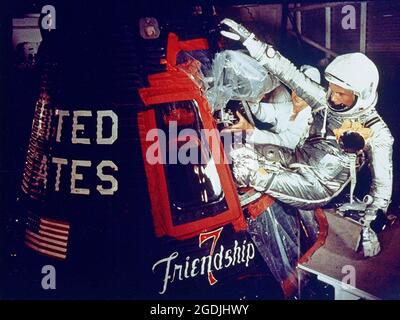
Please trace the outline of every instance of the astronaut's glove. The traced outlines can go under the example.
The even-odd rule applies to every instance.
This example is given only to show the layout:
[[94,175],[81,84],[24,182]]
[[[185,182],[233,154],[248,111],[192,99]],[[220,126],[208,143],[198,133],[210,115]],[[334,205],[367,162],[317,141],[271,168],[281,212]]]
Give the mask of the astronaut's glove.
[[371,226],[364,226],[360,235],[361,239],[361,244],[364,256],[365,257],[372,257],[377,255],[380,251],[381,250],[379,240],[377,234],[369,227]]
[[242,42],[249,52],[251,56],[260,62],[265,55],[264,54],[269,46],[257,39],[255,35],[248,30],[243,26],[230,19],[226,18],[219,23],[224,27],[227,27],[227,30],[221,30],[221,34],[226,37],[234,40]]
[[260,168],[260,164],[254,151],[247,147],[243,147],[234,149],[230,152],[230,156],[232,160],[233,164],[233,169],[232,167],[233,174],[238,185],[242,187],[249,186],[251,180],[253,176]]

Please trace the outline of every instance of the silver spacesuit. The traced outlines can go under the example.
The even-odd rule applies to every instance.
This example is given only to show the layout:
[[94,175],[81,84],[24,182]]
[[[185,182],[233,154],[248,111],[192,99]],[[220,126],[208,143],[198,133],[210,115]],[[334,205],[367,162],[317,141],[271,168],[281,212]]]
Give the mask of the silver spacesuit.
[[[338,107],[330,103],[331,93],[308,78],[271,46],[261,42],[244,27],[229,19],[224,19],[222,23],[230,28],[229,31],[221,31],[223,35],[236,40],[241,40],[251,55],[272,74],[292,89],[312,107],[314,115],[314,121],[310,129],[309,137],[301,148],[297,148],[294,155],[284,155],[284,166],[274,162],[260,161],[260,155],[253,155],[251,148],[237,149],[233,151],[232,157],[235,163],[234,174],[239,183],[249,185],[295,207],[309,209],[325,205],[345,187],[350,180],[350,169],[355,155],[343,151],[335,136],[334,130],[340,128],[346,119],[358,123],[371,130],[371,135],[364,142],[363,153],[368,160],[372,175],[372,183],[369,194],[373,197],[373,201],[366,209],[366,221],[374,221],[378,208],[386,212],[392,193],[392,152],[393,138],[387,126],[375,109],[379,76],[378,71],[374,63],[361,53],[346,54],[336,58],[325,70],[325,77],[328,82],[353,92],[356,99],[351,106]],[[367,222],[363,232],[364,255],[373,256],[381,250],[375,234]]]

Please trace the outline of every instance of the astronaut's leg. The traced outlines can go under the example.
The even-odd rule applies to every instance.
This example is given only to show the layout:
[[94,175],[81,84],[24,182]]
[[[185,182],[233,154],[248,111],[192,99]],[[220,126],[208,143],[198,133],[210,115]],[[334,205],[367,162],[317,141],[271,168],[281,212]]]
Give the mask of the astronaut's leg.
[[[235,178],[237,183],[239,187],[248,186],[254,186],[250,183],[257,173],[267,173],[278,172],[284,169],[280,161],[275,157],[268,157],[268,158],[259,152],[257,150],[252,144],[247,144],[241,147],[233,149],[230,153],[231,158],[233,163],[233,174]],[[279,154],[276,151],[275,154]]]
[[231,155],[234,162],[233,171],[234,175],[240,186],[250,186],[258,191],[266,193],[283,202],[298,208],[307,209],[313,209],[324,205],[331,201],[333,197],[340,192],[349,181],[349,169],[341,165],[341,160],[331,155],[327,155],[322,158],[318,165],[313,167],[303,164],[292,163],[287,168],[278,162],[270,161],[256,152],[252,148],[246,147],[233,150]]
[[325,187],[312,171],[300,173],[289,169],[284,169],[278,172],[267,172],[259,170],[252,176],[249,185],[259,191],[262,191],[283,202],[298,208],[307,209],[312,209],[320,207],[328,203],[333,197],[332,191]]
[[295,162],[295,157],[293,151],[287,148],[282,147],[280,146],[269,144],[256,144],[255,143],[254,148],[257,153],[261,155],[267,160],[273,163],[278,163],[282,165],[284,167],[289,167],[289,165]]

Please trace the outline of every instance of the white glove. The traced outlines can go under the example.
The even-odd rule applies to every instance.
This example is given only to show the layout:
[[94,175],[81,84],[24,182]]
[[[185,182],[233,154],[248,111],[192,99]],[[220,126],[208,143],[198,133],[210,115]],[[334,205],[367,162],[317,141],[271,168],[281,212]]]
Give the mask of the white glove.
[[238,185],[241,186],[248,186],[250,182],[251,178],[255,173],[259,169],[260,165],[256,155],[253,151],[246,147],[240,147],[242,148],[233,149],[230,153],[231,158],[233,162],[233,166],[232,171]]
[[221,34],[226,37],[237,41],[241,41],[247,49],[252,57],[256,59],[257,61],[261,61],[265,56],[264,54],[269,46],[262,42],[255,37],[255,35],[248,30],[243,26],[230,19],[226,18],[221,21],[221,25],[225,25],[228,26],[229,31],[222,30]]
[[364,257],[372,257],[377,255],[380,251],[381,250],[379,240],[376,233],[368,226],[369,227],[364,227],[361,233],[362,241],[361,245],[363,250]]
[[381,250],[379,240],[377,235],[371,227],[371,222],[373,222],[376,218],[377,211],[375,207],[371,205],[365,211],[365,215],[361,221],[363,225],[363,228],[360,234],[356,250],[361,245],[363,251],[364,257],[372,257],[378,254]]

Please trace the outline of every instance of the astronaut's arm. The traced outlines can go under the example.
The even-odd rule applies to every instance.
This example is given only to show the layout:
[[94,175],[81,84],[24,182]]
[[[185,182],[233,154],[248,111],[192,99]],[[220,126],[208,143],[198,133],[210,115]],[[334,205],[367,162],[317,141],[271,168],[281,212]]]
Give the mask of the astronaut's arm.
[[295,91],[297,95],[307,102],[312,108],[316,108],[326,104],[326,92],[324,88],[307,77],[291,62],[277,51],[275,51],[274,56],[268,57],[265,52],[260,62],[269,72],[278,78],[282,82]]
[[385,213],[390,202],[392,194],[393,175],[392,149],[394,140],[387,126],[383,121],[380,121],[372,126],[373,134],[368,144],[367,153],[370,163],[370,168],[372,175],[372,182],[370,190],[370,194],[374,199],[372,206],[377,209],[382,209]]
[[246,28],[230,19],[224,19],[221,23],[229,28],[229,31],[221,31],[221,34],[235,40],[241,41],[248,50],[251,56],[260,62],[268,71],[293,90],[313,108],[315,108],[326,104],[326,92],[320,85],[314,82],[297,69],[294,65],[271,46],[258,40],[255,35],[249,32]]

